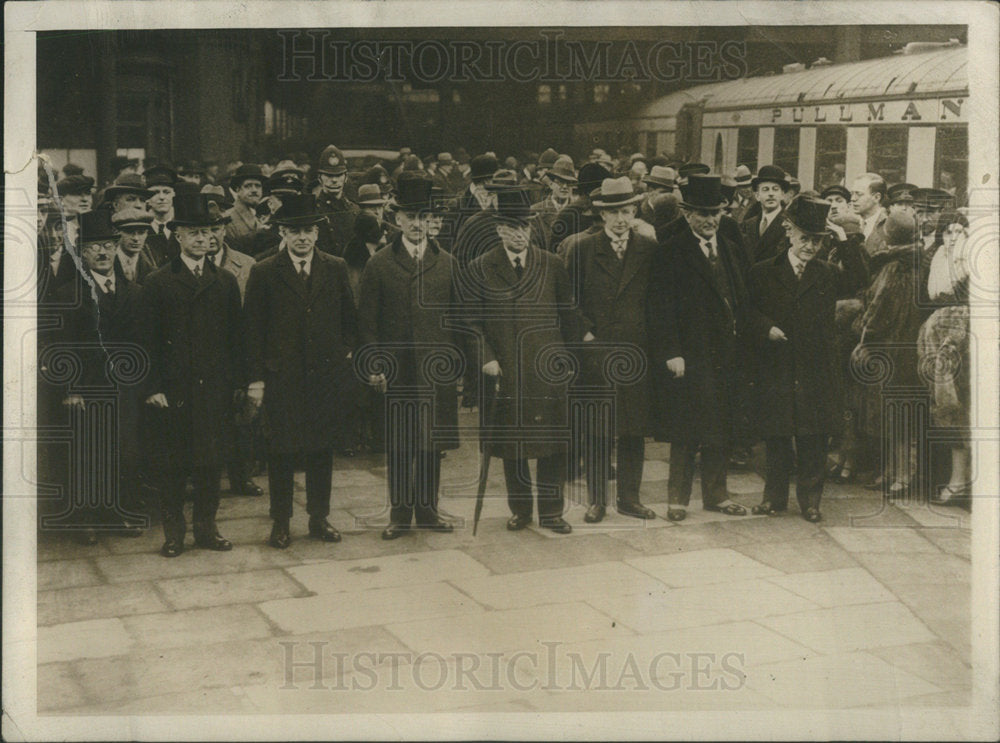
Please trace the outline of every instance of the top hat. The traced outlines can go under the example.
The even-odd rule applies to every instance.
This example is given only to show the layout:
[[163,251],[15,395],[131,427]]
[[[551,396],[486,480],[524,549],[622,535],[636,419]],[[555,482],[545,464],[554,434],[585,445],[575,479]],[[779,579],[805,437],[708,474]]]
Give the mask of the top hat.
[[547,168],[551,167],[558,158],[559,156],[555,149],[549,147],[538,158],[537,166]]
[[364,184],[359,187],[356,202],[359,205],[371,205],[375,206],[385,204],[387,200],[382,197],[381,190],[378,184]]
[[161,164],[146,169],[144,174],[146,186],[149,187],[156,185],[161,185],[174,186],[177,180],[177,175],[175,171],[167,166]]
[[739,164],[733,174],[733,177],[738,187],[744,187],[750,185],[752,180],[752,174],[748,166],[741,164]]
[[118,229],[133,227],[145,227],[151,230],[151,223],[153,219],[153,215],[144,209],[132,206],[133,207],[127,207],[114,213],[111,218],[114,226]]
[[578,180],[572,159],[569,155],[560,155],[546,173],[546,177],[553,178],[567,183],[574,184],[578,182]]
[[832,195],[838,195],[844,198],[846,202],[850,202],[852,198],[850,191],[845,186],[839,185],[832,185],[823,189],[820,195],[822,199],[826,199]]
[[220,220],[219,214],[213,214],[210,206],[211,200],[207,194],[197,193],[179,193],[175,195],[173,203],[174,211],[174,217],[167,225],[168,229],[173,230],[177,226],[205,227],[217,224]]
[[282,204],[274,214],[271,220],[274,224],[288,226],[307,226],[318,224],[326,218],[317,208],[315,197],[310,193],[289,194],[282,199]]
[[317,172],[329,175],[340,175],[347,172],[347,164],[344,156],[340,149],[333,145],[328,145],[322,152],[319,158]]
[[721,178],[717,176],[696,173],[689,176],[686,183],[681,185],[682,200],[681,205],[686,208],[693,209],[705,209],[710,210],[721,209],[725,203],[721,185]]
[[487,154],[482,154],[474,157],[470,162],[470,178],[474,182],[490,178],[499,168],[499,163],[495,156]]
[[266,179],[259,165],[253,164],[243,164],[234,171],[229,180],[229,186],[234,190],[238,189],[246,180],[256,180],[263,186]]
[[433,183],[424,173],[408,171],[400,174],[398,179],[395,203],[398,210],[410,212],[415,211],[419,212],[430,209]]
[[118,239],[118,234],[112,222],[110,210],[104,209],[99,209],[81,214],[79,218],[79,227],[80,243],[84,244],[88,242]]
[[816,235],[826,234],[830,232],[827,221],[831,204],[827,201],[804,195],[799,195],[792,199],[786,208],[783,215],[791,224],[807,234]]
[[915,185],[907,183],[897,183],[887,189],[887,200],[889,204],[900,203],[913,203],[914,199],[913,192],[918,189]]
[[784,170],[778,166],[772,165],[765,165],[759,169],[758,173],[751,181],[751,188],[756,189],[760,183],[765,181],[776,183],[785,191],[789,190],[791,186]]
[[497,191],[497,217],[502,222],[522,226],[529,224],[529,220],[532,215],[530,193],[529,189],[515,186]]
[[643,182],[664,188],[671,189],[675,186],[677,174],[675,170],[669,167],[661,165],[653,165],[651,171],[641,179]]
[[299,193],[303,190],[305,183],[303,178],[300,172],[288,170],[278,173],[273,173],[268,179],[265,185],[267,193],[277,195],[292,194]]
[[72,175],[59,180],[56,185],[56,191],[61,196],[90,194],[94,186],[94,179],[83,175]]
[[62,169],[63,176],[83,175],[84,169],[80,166],[76,164],[67,162]]
[[599,163],[592,162],[588,162],[581,167],[578,174],[578,180],[581,191],[589,193],[595,188],[599,187],[605,179],[610,178],[612,174],[610,170]]
[[912,193],[915,206],[923,208],[942,209],[950,205],[954,200],[954,196],[947,192],[941,189],[927,188],[917,188]]
[[607,178],[602,182],[599,193],[592,200],[592,206],[596,209],[614,208],[625,205],[635,203],[643,199],[645,195],[635,193],[631,180],[626,175],[618,178]]
[[518,186],[518,181],[517,174],[512,170],[506,169],[502,169],[496,171],[491,178],[485,185],[486,190],[498,190],[512,188]]
[[145,185],[145,180],[142,175],[135,173],[121,173],[115,180],[113,184],[105,189],[103,197],[105,201],[110,202],[118,196],[127,193],[136,194],[145,200],[152,196],[152,192],[147,189]]

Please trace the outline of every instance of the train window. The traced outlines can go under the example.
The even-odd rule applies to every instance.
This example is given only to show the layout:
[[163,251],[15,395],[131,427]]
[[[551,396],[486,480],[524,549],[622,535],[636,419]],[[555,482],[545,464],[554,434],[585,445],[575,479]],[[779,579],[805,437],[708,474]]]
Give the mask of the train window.
[[829,126],[817,127],[816,142],[815,150],[816,154],[814,182],[818,190],[834,185],[843,185],[846,165],[846,126]]
[[968,134],[966,126],[941,126],[937,128],[935,151],[935,168],[934,185],[955,195],[958,204],[964,204],[966,199],[965,191],[968,178]]
[[908,126],[874,126],[869,131],[867,163],[867,171],[881,175],[888,184],[905,182],[908,141]]
[[714,156],[714,164],[713,171],[720,174],[723,170],[724,151],[722,137],[721,133],[718,133],[716,137]]
[[552,100],[552,89],[550,85],[546,84],[539,84],[537,90],[537,100],[538,104],[549,104]]
[[773,164],[779,166],[789,175],[797,177],[798,173],[799,141],[799,129],[795,127],[776,127],[774,131],[774,145]]
[[605,103],[608,99],[610,92],[610,85],[606,83],[598,83],[593,86],[593,99],[594,103]]
[[741,127],[738,129],[737,144],[737,164],[746,165],[752,172],[756,172],[758,167],[759,131],[758,127]]

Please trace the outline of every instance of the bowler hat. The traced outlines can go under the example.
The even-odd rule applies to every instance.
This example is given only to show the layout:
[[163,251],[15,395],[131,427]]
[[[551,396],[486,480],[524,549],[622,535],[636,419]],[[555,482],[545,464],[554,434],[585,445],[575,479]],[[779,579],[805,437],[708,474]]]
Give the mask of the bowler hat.
[[230,188],[237,190],[246,180],[256,180],[263,186],[266,179],[260,166],[255,164],[241,164],[230,177],[229,182]]
[[177,180],[177,175],[175,171],[169,167],[161,164],[146,169],[144,174],[147,187],[158,185],[174,186]]
[[289,170],[283,172],[272,174],[265,184],[265,189],[267,193],[277,195],[291,194],[300,193],[303,189],[305,184],[301,173]]
[[733,177],[738,187],[744,187],[750,185],[752,181],[752,174],[750,168],[743,164],[739,164],[733,174]]
[[553,178],[567,183],[574,184],[578,182],[578,180],[572,159],[569,155],[560,155],[546,173],[546,177]]
[[72,175],[59,180],[56,185],[56,191],[61,196],[90,194],[94,186],[94,179],[83,175]]
[[172,230],[177,226],[206,227],[218,223],[220,217],[212,214],[210,207],[210,199],[208,195],[200,193],[177,193],[174,198],[173,204],[174,210],[174,217],[167,225],[168,229]]
[[377,184],[364,184],[359,187],[356,202],[359,205],[371,205],[375,206],[385,204],[387,200],[382,197],[381,190]]
[[635,203],[643,199],[645,195],[635,193],[631,180],[626,175],[619,178],[607,178],[602,183],[598,195],[592,199],[592,206],[596,209],[614,208],[625,205]]
[[152,196],[152,192],[147,189],[145,185],[145,180],[142,175],[135,173],[121,173],[115,180],[112,185],[105,189],[103,199],[108,202],[112,201],[118,196],[128,193],[138,195],[145,200]]
[[497,216],[500,221],[521,226],[527,225],[531,216],[531,201],[529,189],[515,186],[497,191]]
[[720,209],[724,206],[725,200],[723,196],[720,176],[701,174],[693,174],[688,177],[687,182],[680,186],[682,195],[681,206],[690,209],[705,209],[709,210]]
[[400,174],[397,184],[397,190],[395,204],[399,211],[424,211],[431,208],[431,195],[433,183],[425,173],[408,171]]
[[578,174],[579,187],[581,191],[589,194],[594,188],[598,188],[605,179],[610,178],[612,174],[610,170],[599,163],[593,162],[588,162],[581,167]]
[[815,235],[825,234],[830,232],[827,221],[831,204],[827,201],[809,196],[799,195],[792,199],[786,208],[783,215],[789,222],[802,231],[808,234]]
[[641,179],[643,182],[672,190],[676,183],[677,172],[672,168],[661,165],[653,165],[651,171]]
[[104,209],[99,209],[79,215],[79,232],[81,244],[94,241],[117,239],[118,234],[112,222],[110,210]]
[[347,165],[346,160],[341,150],[333,145],[328,145],[322,152],[319,158],[317,169],[318,173],[330,175],[340,175],[347,172]]
[[151,230],[151,223],[153,219],[153,215],[144,209],[133,206],[119,210],[112,215],[112,223],[118,229],[134,227],[145,227]]
[[751,181],[751,188],[756,189],[761,182],[771,182],[776,183],[785,191],[789,190],[791,186],[788,180],[787,175],[783,169],[774,165],[765,165],[759,169],[758,173]]
[[485,188],[492,191],[494,190],[509,189],[518,185],[518,179],[517,175],[513,170],[505,169],[500,169],[495,172],[489,181],[485,184]]
[[324,220],[325,216],[318,211],[315,198],[312,193],[294,193],[283,197],[281,205],[270,220],[275,224],[287,226],[307,226],[318,224]]
[[551,147],[543,151],[543,152],[538,159],[537,166],[543,168],[550,168],[558,158],[559,154]]
[[889,204],[902,203],[913,203],[914,199],[913,192],[917,190],[917,186],[907,183],[897,183],[887,189],[887,200]]
[[473,182],[476,182],[490,178],[499,168],[499,164],[496,156],[486,154],[474,156],[470,162],[470,177]]
[[845,186],[839,185],[831,185],[822,190],[821,195],[821,199],[828,199],[829,196],[836,195],[840,196],[850,203],[852,197],[850,191]]

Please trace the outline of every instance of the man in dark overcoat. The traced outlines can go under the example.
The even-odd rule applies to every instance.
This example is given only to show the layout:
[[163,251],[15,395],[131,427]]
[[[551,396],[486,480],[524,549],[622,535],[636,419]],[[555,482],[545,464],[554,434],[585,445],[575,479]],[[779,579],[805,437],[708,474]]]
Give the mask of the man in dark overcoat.
[[130,207],[114,212],[112,216],[113,223],[119,234],[117,252],[114,261],[116,273],[131,282],[141,285],[147,276],[157,268],[155,258],[146,242],[151,232],[152,215],[143,204],[142,208]]
[[[812,522],[820,521],[820,502],[825,476],[827,439],[840,423],[839,388],[842,376],[835,326],[835,310],[838,297],[850,292],[858,281],[834,264],[815,258],[829,232],[827,222],[830,203],[808,196],[798,196],[788,205],[782,218],[790,243],[789,251],[754,266],[748,279],[751,301],[766,321],[758,329],[768,326],[767,333],[756,336],[755,403],[759,432],[766,443],[766,479],[763,500],[752,511],[769,515],[787,510],[790,475],[797,459],[796,494],[803,517]],[[857,260],[849,264],[851,275],[864,270],[863,262]]]
[[[591,206],[601,214],[604,230],[583,238],[567,252],[566,263],[579,304],[584,334],[582,340],[592,347],[581,349],[585,385],[598,388],[611,387],[614,430],[604,430],[607,425],[589,414],[586,435],[586,470],[589,504],[584,520],[589,523],[599,523],[605,516],[612,440],[617,436],[617,509],[620,514],[646,519],[655,518],[657,514],[640,503],[639,492],[642,476],[647,428],[647,414],[651,400],[645,357],[648,344],[646,321],[650,267],[657,243],[631,230],[638,202],[645,196],[636,193],[628,176],[604,181]],[[631,369],[625,379],[609,379],[610,362],[615,354],[623,355],[622,363]]]
[[[407,172],[399,176],[396,219],[401,231],[384,249],[375,253],[367,262],[361,280],[359,313],[360,335],[363,346],[358,355],[359,368],[370,383],[387,394],[381,412],[393,424],[386,426],[387,477],[391,509],[389,524],[382,533],[382,539],[393,539],[408,533],[415,519],[417,528],[450,533],[454,527],[437,514],[441,451],[458,448],[457,381],[465,360],[452,327],[457,307],[454,275],[455,260],[426,235],[430,210],[432,181],[421,173]],[[366,368],[369,353],[390,355],[393,370],[389,375]],[[454,375],[436,373],[439,369],[454,370]]]
[[668,519],[679,521],[685,518],[692,487],[695,456],[700,450],[703,505],[706,510],[744,516],[746,509],[730,500],[726,486],[726,467],[737,405],[737,334],[760,318],[750,311],[744,273],[740,268],[738,248],[718,231],[723,202],[720,177],[693,173],[682,188],[681,208],[690,227],[659,247],[654,264],[650,292],[650,318],[651,358],[660,397],[660,435],[671,442]]
[[169,228],[176,238],[181,253],[148,276],[143,287],[143,337],[150,359],[146,404],[152,406],[150,425],[154,439],[149,450],[162,481],[161,508],[165,538],[161,555],[174,558],[183,552],[186,527],[183,511],[187,478],[191,477],[195,487],[193,528],[196,545],[215,551],[231,550],[232,544],[219,534],[215,521],[218,507],[221,469],[228,432],[225,420],[237,389],[243,387],[240,295],[236,279],[207,259],[215,217],[210,213],[208,197],[202,194],[177,195]]
[[748,215],[741,225],[745,246],[752,264],[774,257],[779,253],[784,254],[786,236],[781,218],[784,196],[792,189],[787,175],[780,167],[773,165],[762,166],[751,182],[755,198],[761,208]]
[[320,233],[317,245],[321,250],[333,255],[342,256],[346,246],[353,236],[355,219],[361,208],[344,193],[347,182],[347,161],[340,149],[333,145],[328,145],[321,154],[316,169],[320,184],[320,189],[316,196],[317,207],[324,216],[326,221],[320,223]]
[[319,226],[325,219],[311,194],[287,195],[273,218],[283,239],[278,253],[254,265],[248,282],[245,304],[249,397],[257,404],[263,404],[268,424],[268,471],[272,528],[269,543],[280,550],[289,547],[294,472],[300,460],[305,467],[309,536],[328,542],[340,542],[341,535],[329,522],[333,453],[343,434],[341,423],[345,408],[356,396],[351,357],[356,344],[357,318],[344,260],[317,250]]
[[164,165],[157,165],[145,171],[146,188],[152,193],[147,204],[153,215],[150,234],[147,239],[146,243],[157,267],[162,266],[178,255],[177,242],[169,225],[173,215],[173,206],[177,176],[175,171]]
[[496,227],[500,243],[469,265],[468,278],[477,296],[469,309],[471,322],[483,335],[482,373],[491,381],[486,388],[499,384],[495,406],[491,428],[483,433],[492,437],[493,453],[503,459],[509,506],[513,514],[507,523],[508,530],[521,530],[531,523],[533,506],[532,483],[527,460],[537,458],[538,513],[540,526],[561,534],[571,533],[571,527],[563,518],[563,487],[566,479],[569,433],[567,396],[569,380],[562,372],[567,343],[575,343],[582,335],[568,275],[561,259],[531,243],[529,189],[514,187],[497,192],[499,222]]

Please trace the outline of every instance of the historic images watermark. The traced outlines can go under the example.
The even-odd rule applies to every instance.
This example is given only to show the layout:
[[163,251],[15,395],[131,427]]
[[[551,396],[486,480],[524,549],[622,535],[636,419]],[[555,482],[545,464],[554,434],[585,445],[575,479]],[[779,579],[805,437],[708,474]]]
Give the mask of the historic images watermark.
[[738,691],[745,685],[745,654],[741,652],[688,651],[678,652],[667,650],[640,657],[631,652],[623,654],[604,651],[586,655],[566,648],[559,641],[541,641],[539,650],[512,652],[452,652],[446,653],[376,652],[340,653],[327,641],[283,641],[278,644],[283,648],[284,690],[372,691],[400,691],[416,689],[424,691],[605,691],[609,692],[648,691]]
[[676,82],[705,83],[739,78],[747,74],[745,43],[733,40],[718,42],[707,40],[682,41],[662,40],[640,45],[633,41],[581,41],[565,39],[563,31],[556,29],[539,29],[538,38],[510,40],[345,40],[333,30],[277,30],[283,44],[283,64],[278,81],[416,82],[430,84],[443,82],[499,82],[504,81],[549,83],[576,80],[599,82]]

